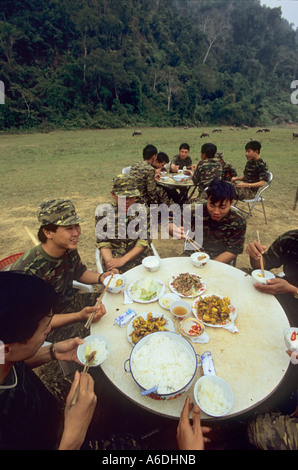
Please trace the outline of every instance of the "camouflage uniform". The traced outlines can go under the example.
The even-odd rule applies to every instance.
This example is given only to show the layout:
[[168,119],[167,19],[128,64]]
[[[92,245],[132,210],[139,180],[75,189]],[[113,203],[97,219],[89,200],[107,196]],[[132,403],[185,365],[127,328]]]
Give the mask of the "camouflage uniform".
[[222,180],[229,181],[231,181],[231,178],[237,176],[237,172],[233,165],[223,159],[223,154],[222,152],[218,152],[217,151],[216,156],[221,164],[222,166]]
[[169,205],[171,202],[169,197],[167,193],[164,188],[158,187],[155,178],[155,169],[146,161],[144,161],[139,163],[133,164],[130,171],[130,176],[134,177],[137,183],[138,188],[140,192],[140,196],[149,207],[151,203],[152,204],[161,204],[163,203]]
[[298,450],[298,417],[293,417],[279,413],[266,413],[264,414],[257,414],[254,420],[251,421],[248,426],[248,435],[250,443],[258,449],[261,450]]
[[[202,250],[207,253],[208,253],[211,259],[215,259],[217,256],[226,251],[230,252],[237,256],[243,252],[246,229],[246,221],[242,215],[239,212],[232,208],[226,216],[221,221],[214,221],[209,214],[206,202],[203,206],[203,245]],[[191,255],[192,251],[185,251],[185,255]],[[193,219],[192,226],[192,230],[194,230],[195,222]],[[194,203],[192,206],[193,209],[192,213],[194,216]]]
[[[289,282],[289,283],[298,287],[298,230],[290,230],[277,238],[268,249],[264,255],[266,269],[269,270],[283,266],[283,270],[285,274],[284,279]],[[286,313],[292,327],[297,325],[298,311],[298,299],[294,298],[294,296],[287,294],[276,295],[277,300],[280,302]]]
[[212,180],[217,179],[222,179],[222,168],[217,158],[210,158],[206,160],[201,160],[198,164],[194,172],[193,179],[194,184],[198,186],[199,192],[201,192],[209,185]]
[[170,164],[178,165],[180,170],[182,170],[184,167],[188,167],[186,168],[191,169],[192,165],[192,160],[190,156],[188,156],[184,159],[181,159],[179,154],[175,156],[174,156]]
[[[244,175],[243,182],[248,183],[255,183],[261,181],[267,181],[268,175],[267,177],[268,169],[267,165],[260,157],[257,161],[250,160],[246,164],[244,171]],[[237,184],[235,184],[236,196],[237,200],[249,199],[253,199],[258,191],[259,188],[237,188]]]
[[[24,272],[28,274],[40,277],[53,286],[58,295],[58,301],[54,312],[55,314],[79,311],[86,306],[93,306],[98,296],[98,292],[90,294],[84,293],[79,293],[73,286],[73,281],[78,280],[87,269],[81,260],[77,250],[67,250],[64,255],[59,258],[53,258],[47,254],[40,244],[20,257],[12,266],[11,270]],[[70,200],[61,200],[59,199],[46,202],[40,205],[38,212],[38,219],[41,226],[52,224],[60,226],[65,226],[81,223],[84,219],[77,216],[73,205]],[[80,336],[86,336],[88,333],[83,323],[78,322],[51,331],[46,339],[49,341],[60,341],[71,337]]]
[[[144,251],[135,258],[126,263],[123,267],[117,269],[122,273],[142,263],[143,258],[154,254],[151,248],[149,210],[147,206],[143,204],[137,199],[134,204],[141,204],[144,212],[138,213],[124,217],[119,214],[119,208],[116,201],[111,205],[114,211],[104,211],[102,215],[95,215],[95,225],[99,222],[106,218],[105,222],[108,227],[113,227],[113,238],[108,235],[102,239],[97,238],[96,245],[99,250],[102,248],[109,248],[114,258],[119,258],[123,256],[135,247],[143,247]],[[114,180],[113,188],[112,192],[119,197],[134,197],[138,198],[140,194],[135,180],[133,177],[125,175],[119,175]],[[127,233],[127,229],[129,225],[133,226],[133,221],[138,221],[139,231],[146,226],[146,232],[147,238],[140,238],[134,239],[127,236],[124,238],[118,238],[119,234]],[[106,270],[106,267],[101,256],[101,259]]]

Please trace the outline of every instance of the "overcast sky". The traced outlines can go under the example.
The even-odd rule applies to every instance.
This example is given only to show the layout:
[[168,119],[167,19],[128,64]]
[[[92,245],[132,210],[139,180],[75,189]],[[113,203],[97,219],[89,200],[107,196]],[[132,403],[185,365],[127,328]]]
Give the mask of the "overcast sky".
[[283,17],[290,23],[294,23],[294,27],[298,29],[298,0],[261,0],[261,5],[265,5],[268,7],[273,8],[281,6],[282,10],[282,17]]

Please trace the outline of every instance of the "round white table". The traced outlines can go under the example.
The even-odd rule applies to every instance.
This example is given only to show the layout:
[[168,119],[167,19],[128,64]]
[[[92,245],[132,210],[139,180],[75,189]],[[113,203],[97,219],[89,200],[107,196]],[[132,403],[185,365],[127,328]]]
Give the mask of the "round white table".
[[[286,373],[290,360],[287,355],[283,337],[284,328],[289,327],[289,322],[282,308],[274,296],[258,292],[254,287],[252,277],[234,267],[211,260],[202,268],[194,267],[189,257],[162,258],[159,270],[149,274],[141,264],[126,273],[127,287],[133,280],[152,274],[166,285],[165,293],[171,292],[169,285],[170,276],[185,272],[198,273],[206,283],[206,294],[216,294],[228,297],[238,310],[235,322],[238,332],[233,333],[223,328],[206,327],[205,331],[210,338],[207,344],[191,343],[197,353],[201,355],[204,351],[211,351],[216,374],[228,382],[234,392],[234,405],[228,416],[236,416],[246,412],[259,405],[275,391]],[[192,387],[178,398],[160,401],[142,395],[130,372],[125,372],[124,363],[129,358],[133,347],[127,339],[127,326],[120,327],[114,323],[115,318],[130,308],[134,309],[139,314],[151,311],[164,314],[173,320],[177,334],[179,321],[173,318],[169,310],[163,309],[157,301],[146,304],[135,302],[131,304],[124,304],[124,293],[115,294],[107,293],[102,300],[108,313],[98,322],[91,325],[91,334],[99,333],[109,340],[111,347],[110,355],[101,367],[115,387],[135,403],[146,409],[166,417],[179,419],[187,394],[194,403],[193,390],[194,383],[203,373],[199,366]],[[202,419],[215,419],[208,416],[202,413]],[[192,304],[195,299],[184,299]]]

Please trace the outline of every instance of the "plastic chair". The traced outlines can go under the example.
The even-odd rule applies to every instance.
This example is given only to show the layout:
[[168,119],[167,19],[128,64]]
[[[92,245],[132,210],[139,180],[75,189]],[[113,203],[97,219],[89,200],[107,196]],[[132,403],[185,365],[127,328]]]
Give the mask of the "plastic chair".
[[[96,246],[95,253],[95,255],[97,270],[100,274],[104,272],[103,269],[100,257],[100,248],[99,250]],[[153,243],[150,244],[151,248],[155,256],[159,258],[160,259],[159,255],[156,249],[153,244]]]
[[129,167],[124,167],[122,170],[122,174],[128,174],[129,175],[130,174],[131,166],[127,166]]
[[[241,201],[237,201],[235,205],[239,202],[242,202],[247,204],[248,206],[248,210],[246,211],[243,209],[239,208],[239,210],[243,213],[247,214],[246,217],[247,218],[249,217],[254,209],[259,212],[263,213],[264,215],[265,223],[267,224],[266,212],[265,211],[263,192],[269,188],[271,183],[273,179],[273,173],[268,171],[267,176],[267,184],[259,190],[255,197],[252,199],[245,199]],[[255,207],[257,203],[261,203],[262,207],[262,209]]]

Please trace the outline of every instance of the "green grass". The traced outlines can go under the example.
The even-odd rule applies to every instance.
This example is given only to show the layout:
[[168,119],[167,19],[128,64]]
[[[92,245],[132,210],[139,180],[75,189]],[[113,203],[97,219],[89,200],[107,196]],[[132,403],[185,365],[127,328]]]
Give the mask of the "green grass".
[[[241,175],[246,162],[244,147],[248,140],[260,140],[262,144],[261,155],[274,175],[274,181],[267,195],[267,205],[271,221],[265,231],[270,240],[282,231],[297,225],[297,218],[292,210],[297,184],[298,139],[293,140],[292,134],[295,128],[272,127],[269,133],[256,134],[257,129],[239,130],[222,129],[222,133],[212,133],[212,128],[189,129],[177,128],[143,128],[141,136],[132,137],[133,129],[57,131],[43,134],[1,134],[0,139],[1,178],[0,183],[2,213],[0,259],[16,251],[26,239],[21,227],[28,219],[34,231],[37,227],[36,210],[40,202],[57,197],[68,197],[73,200],[77,208],[89,222],[88,228],[82,228],[92,246],[90,252],[93,260],[94,211],[97,204],[109,199],[113,177],[121,172],[122,168],[142,159],[142,149],[149,143],[156,145],[159,151],[164,151],[171,157],[177,153],[180,143],[187,142],[191,145],[191,155],[194,162],[199,161],[201,144],[208,141],[215,143],[220,151],[224,152],[224,158],[235,166]],[[257,215],[257,223],[263,225],[263,215]],[[202,131],[210,133],[208,138],[200,138]]]

